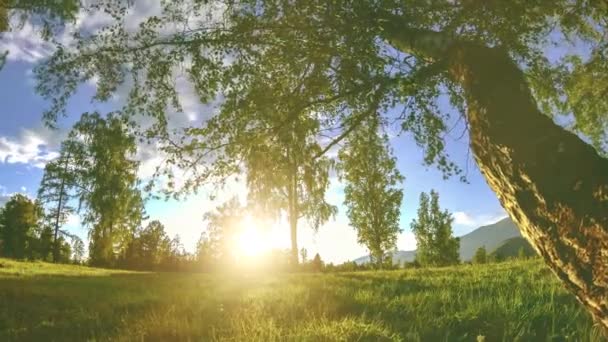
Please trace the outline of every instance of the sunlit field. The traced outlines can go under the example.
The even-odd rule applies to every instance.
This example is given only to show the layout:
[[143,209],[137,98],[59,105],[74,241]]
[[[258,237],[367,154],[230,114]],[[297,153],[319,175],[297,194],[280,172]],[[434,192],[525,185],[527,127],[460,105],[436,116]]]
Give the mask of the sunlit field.
[[58,266],[42,263],[24,263],[0,258],[0,341],[26,340],[61,341],[109,340],[200,341],[226,340],[243,341],[478,341],[514,341],[602,341],[587,314],[562,287],[542,263],[536,260],[474,266],[459,266],[453,268],[322,274],[278,274],[218,275],[171,273],[143,273],[114,271],[72,266]]

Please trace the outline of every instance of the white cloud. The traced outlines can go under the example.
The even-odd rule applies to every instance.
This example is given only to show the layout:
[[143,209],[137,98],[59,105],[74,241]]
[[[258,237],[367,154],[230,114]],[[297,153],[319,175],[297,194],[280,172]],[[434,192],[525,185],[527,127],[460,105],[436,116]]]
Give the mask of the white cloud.
[[0,136],[0,163],[15,164],[25,164],[42,169],[46,163],[58,156],[57,150],[62,137],[62,132],[45,129],[23,129],[17,137],[12,137]]
[[504,211],[494,214],[490,214],[472,215],[462,211],[457,211],[453,213],[454,224],[464,226],[468,228],[477,228],[486,225],[492,224],[506,217],[507,215]]
[[3,33],[0,37],[0,51],[8,51],[9,53],[7,57],[8,61],[24,61],[30,63],[34,63],[50,55],[53,51],[53,45],[50,43],[43,40],[40,35],[35,26],[28,22],[26,22],[21,29],[16,29],[13,31]]
[[138,177],[143,180],[147,180],[151,179],[155,172],[157,167],[161,165],[164,159],[162,154],[157,145],[151,144],[141,144],[138,146],[137,153],[135,159],[140,162],[138,173]]
[[76,20],[73,26],[78,29],[85,30],[90,32],[94,32],[100,28],[113,23],[114,21],[112,17],[107,13],[103,11],[88,11],[82,8],[76,16]]

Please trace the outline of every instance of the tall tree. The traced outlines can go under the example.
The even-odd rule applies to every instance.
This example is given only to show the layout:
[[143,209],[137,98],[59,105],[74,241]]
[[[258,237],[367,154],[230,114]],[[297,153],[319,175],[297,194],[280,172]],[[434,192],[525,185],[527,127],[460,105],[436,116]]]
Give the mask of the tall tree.
[[40,215],[40,207],[36,202],[21,194],[16,194],[11,197],[4,207],[0,216],[0,230],[2,234],[2,255],[6,257],[21,259],[28,257],[35,239],[35,230],[38,224]]
[[[197,168],[202,169],[199,177],[193,177],[191,184],[198,185],[200,180],[207,180],[210,175],[222,179],[234,173],[245,173],[248,187],[248,200],[258,213],[264,213],[272,218],[287,218],[291,241],[291,263],[298,264],[298,251],[297,234],[299,224],[305,221],[315,231],[336,213],[336,208],[325,201],[325,192],[329,185],[329,174],[332,163],[328,158],[321,156],[322,146],[317,139],[321,126],[317,119],[308,115],[305,101],[295,95],[293,101],[275,102],[270,99],[286,89],[293,93],[304,93],[308,91],[298,78],[280,76],[291,74],[278,68],[264,68],[256,71],[260,76],[280,79],[280,85],[269,87],[268,82],[257,80],[248,87],[224,93],[225,101],[219,114],[208,121],[204,128],[188,129],[186,135],[188,141],[192,137],[205,137],[201,140],[194,138],[188,148],[192,153],[193,160],[187,160],[179,165],[188,169]],[[295,63],[292,67],[304,73],[311,72],[314,66]],[[182,147],[171,144],[166,151],[170,154],[181,153]],[[199,165],[201,160],[209,163]]]
[[[360,124],[363,117],[395,106],[404,111],[396,118],[425,150],[425,163],[437,165],[447,176],[461,173],[444,152],[444,136],[449,127],[447,114],[437,110],[437,99],[447,92],[466,123],[475,160],[504,207],[549,266],[608,331],[608,244],[608,201],[604,195],[608,186],[608,162],[581,139],[552,122],[549,115],[574,113],[572,131],[590,136],[596,148],[602,153],[608,124],[603,97],[594,95],[606,86],[606,6],[604,1],[422,1],[414,3],[399,1],[354,1],[350,2],[259,0],[190,2],[183,0],[167,3],[162,14],[146,19],[135,33],[125,27],[126,20],[118,20],[101,35],[81,36],[74,50],[61,49],[37,71],[38,90],[53,103],[45,118],[52,124],[80,83],[95,76],[99,79],[96,100],[108,100],[126,79],[133,85],[126,102],[124,115],[142,113],[157,118],[159,124],[151,127],[150,136],[167,138],[167,107],[181,109],[173,75],[178,66],[182,66],[201,101],[209,102],[220,92],[229,97],[264,82],[275,90],[270,96],[238,99],[240,104],[275,107],[298,100],[300,110],[279,112],[287,123],[296,116],[315,117],[321,124],[320,134],[328,135],[321,152],[329,151]],[[197,139],[186,139],[183,146],[174,149],[176,159],[199,160],[218,146],[204,143],[207,136],[186,131]],[[570,42],[584,42],[589,53],[570,48],[568,59],[549,59],[545,48],[565,34]],[[176,23],[187,23],[188,30],[176,30]],[[299,80],[295,88],[284,79]]]
[[[317,128],[314,120],[296,119],[286,127],[276,137],[265,135],[239,146],[245,153],[245,166],[247,174],[247,183],[249,187],[249,201],[268,212],[276,212],[279,218],[281,213],[286,214],[290,229],[291,249],[291,264],[298,265],[298,247],[297,238],[298,224],[301,219],[306,219],[310,225],[315,231],[333,215],[338,209],[325,201],[325,192],[329,184],[329,171],[331,164],[327,158],[314,158],[320,151],[320,147],[309,130]],[[272,129],[272,124],[279,124],[274,117],[275,121],[267,124],[268,129]]]
[[111,266],[117,257],[127,246],[143,217],[143,202],[138,185],[137,173],[138,163],[133,159],[136,149],[134,137],[130,135],[124,122],[111,114],[105,118],[96,113],[83,115],[70,134],[70,140],[79,141],[82,151],[77,161],[86,172],[80,176],[80,184],[85,190],[80,193],[80,201],[86,210],[83,222],[91,226],[89,252],[90,262],[95,265]]
[[48,208],[46,215],[47,224],[51,225],[53,229],[53,261],[57,263],[59,256],[60,248],[59,239],[60,227],[67,222],[69,216],[75,212],[74,208],[68,203],[75,195],[74,188],[77,186],[78,172],[83,173],[82,169],[78,170],[79,166],[74,164],[74,158],[72,158],[76,146],[73,141],[67,140],[62,145],[60,152],[60,156],[46,164],[43,177],[38,190],[38,199],[40,203]]
[[422,265],[443,266],[455,264],[459,262],[459,249],[460,245],[459,238],[454,237],[451,226],[453,219],[451,215],[447,210],[442,211],[439,206],[439,194],[432,189],[430,195],[423,192],[420,196],[420,202],[417,217],[411,224],[411,229],[415,235],[417,244],[416,257],[416,261]]
[[385,258],[392,259],[390,252],[395,249],[398,235],[401,231],[399,224],[400,207],[403,195],[402,190],[398,188],[404,179],[396,168],[396,160],[391,154],[387,135],[382,133],[378,116],[373,116],[365,120],[349,137],[345,146],[339,153],[339,159],[341,163],[342,178],[346,183],[344,190],[348,216],[351,224],[357,231],[359,243],[364,245],[369,249],[372,261],[379,269],[385,265]]

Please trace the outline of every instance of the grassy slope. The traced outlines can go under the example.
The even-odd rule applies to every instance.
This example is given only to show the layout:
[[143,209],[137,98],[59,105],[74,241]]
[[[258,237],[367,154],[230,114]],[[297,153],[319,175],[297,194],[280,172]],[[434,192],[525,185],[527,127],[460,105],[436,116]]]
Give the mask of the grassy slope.
[[223,276],[121,272],[70,266],[58,266],[41,263],[23,263],[0,259],[0,341],[23,340],[65,341],[74,340],[220,340],[224,339],[254,341],[293,340],[333,340],[474,341],[477,334],[485,335],[488,341],[542,341],[557,337],[575,341],[601,341],[588,316],[539,261],[514,262],[501,264],[424,270],[329,274]]

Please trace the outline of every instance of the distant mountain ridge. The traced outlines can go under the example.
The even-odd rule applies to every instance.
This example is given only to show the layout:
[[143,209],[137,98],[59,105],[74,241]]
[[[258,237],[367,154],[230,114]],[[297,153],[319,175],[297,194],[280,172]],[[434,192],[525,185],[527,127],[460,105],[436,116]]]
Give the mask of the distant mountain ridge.
[[515,237],[506,240],[497,248],[491,253],[495,256],[500,259],[506,259],[506,258],[518,256],[522,249],[524,254],[527,258],[528,257],[536,255],[536,252],[530,244],[525,238],[521,237]]
[[[484,246],[489,254],[500,248],[504,248],[501,253],[510,253],[513,245],[522,246],[527,242],[521,235],[520,231],[510,218],[507,217],[493,224],[480,227],[460,237],[460,248],[459,252],[461,261],[470,261],[478,248]],[[409,251],[398,251],[393,254],[393,263],[403,263],[404,261],[411,262],[415,260],[416,250]],[[354,260],[355,263],[360,264],[369,262],[369,256],[363,256]],[[531,248],[528,243],[528,246],[523,246]],[[507,247],[503,247],[506,243]]]

